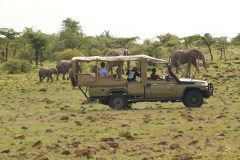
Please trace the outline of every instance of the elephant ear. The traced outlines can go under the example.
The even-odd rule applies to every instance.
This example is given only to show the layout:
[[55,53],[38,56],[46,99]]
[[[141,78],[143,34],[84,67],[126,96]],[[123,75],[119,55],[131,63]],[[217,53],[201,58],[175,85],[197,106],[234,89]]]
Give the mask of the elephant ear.
[[191,56],[196,59],[198,58],[199,52],[196,50],[192,50],[191,52]]

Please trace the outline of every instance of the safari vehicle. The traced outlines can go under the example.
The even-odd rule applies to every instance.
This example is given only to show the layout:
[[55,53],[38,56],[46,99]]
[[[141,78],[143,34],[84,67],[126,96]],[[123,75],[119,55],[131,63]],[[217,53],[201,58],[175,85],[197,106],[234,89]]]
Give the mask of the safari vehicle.
[[[169,101],[174,102],[182,102],[187,107],[198,107],[202,106],[204,98],[207,98],[213,94],[213,85],[205,81],[189,79],[180,79],[175,76],[170,67],[165,60],[159,59],[144,55],[136,55],[132,56],[126,56],[104,57],[97,56],[87,57],[72,57],[73,74],[76,84],[86,97],[87,99],[94,100],[99,100],[99,102],[103,104],[108,105],[112,108],[117,109],[126,109],[130,108],[132,103],[141,102],[151,102],[156,101],[165,102]],[[140,65],[140,72],[141,76],[139,81],[133,82],[127,82],[126,79],[116,79],[113,77],[99,77],[96,70],[96,75],[94,76],[90,74],[76,72],[76,62],[91,62],[95,60],[97,64],[102,61],[108,62],[131,61],[138,61]],[[168,74],[161,79],[157,80],[152,80],[147,77],[147,67],[149,63],[161,64],[162,67],[165,67],[168,72]]]

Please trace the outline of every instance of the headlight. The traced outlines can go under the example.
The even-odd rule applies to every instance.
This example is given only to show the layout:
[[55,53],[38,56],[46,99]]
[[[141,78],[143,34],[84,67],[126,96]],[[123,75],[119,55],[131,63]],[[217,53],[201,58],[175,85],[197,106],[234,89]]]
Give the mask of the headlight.
[[201,84],[202,87],[208,87],[208,83],[203,83],[205,84]]

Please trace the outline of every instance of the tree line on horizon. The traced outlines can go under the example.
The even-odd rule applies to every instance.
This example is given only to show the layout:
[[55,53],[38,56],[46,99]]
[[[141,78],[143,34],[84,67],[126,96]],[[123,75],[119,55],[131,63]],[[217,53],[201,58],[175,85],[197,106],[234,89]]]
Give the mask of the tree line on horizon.
[[240,43],[240,34],[237,35],[229,40],[227,36],[217,37],[213,37],[210,33],[206,33],[203,35],[197,34],[185,37],[179,37],[173,34],[168,33],[157,36],[155,40],[147,39],[142,42],[144,43],[138,43],[139,37],[129,37],[125,38],[112,36],[109,31],[103,31],[103,33],[97,36],[89,36],[85,35],[79,22],[70,18],[68,18],[62,21],[61,28],[56,34],[46,34],[37,29],[37,31],[32,28],[27,27],[21,32],[17,32],[12,28],[0,28],[0,62],[3,63],[10,59],[25,60],[32,64],[35,63],[36,66],[47,60],[56,61],[63,59],[70,59],[74,56],[85,56],[104,55],[110,48],[125,48],[129,49],[131,54],[145,54],[154,57],[167,59],[172,51],[179,49],[191,49],[193,48],[198,49],[209,55],[210,62],[213,60],[215,55],[219,54],[219,59],[226,58],[226,53],[228,48],[239,47]]

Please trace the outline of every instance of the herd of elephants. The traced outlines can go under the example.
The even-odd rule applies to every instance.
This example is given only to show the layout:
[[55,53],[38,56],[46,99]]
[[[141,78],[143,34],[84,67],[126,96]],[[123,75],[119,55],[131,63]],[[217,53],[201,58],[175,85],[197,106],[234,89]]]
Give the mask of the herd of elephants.
[[[193,65],[196,69],[196,71],[200,71],[199,70],[197,63],[197,59],[202,60],[203,65],[206,70],[206,65],[204,55],[200,51],[195,49],[190,49],[192,50],[177,50],[171,53],[170,55],[169,62],[172,66],[172,67],[176,68],[176,72],[178,73],[181,64],[187,64],[187,74],[191,73],[190,72],[191,65]],[[49,80],[53,81],[53,74],[57,74],[57,81],[59,78],[60,73],[64,76],[62,78],[64,81],[66,73],[67,74],[69,74],[69,78],[71,79],[72,85],[74,85],[74,82],[73,82],[71,77],[72,73],[71,66],[72,68],[71,61],[72,60],[62,60],[57,63],[57,64],[55,68],[40,68],[39,71],[39,81],[42,82],[46,77],[48,82]],[[129,55],[129,51],[126,49],[121,48],[117,49],[111,49],[107,52],[105,56],[125,56]],[[112,72],[112,67],[117,66],[119,66],[121,62],[109,62],[108,65],[108,70]],[[81,70],[80,66],[81,65],[77,66],[77,70],[81,72]],[[128,69],[129,67],[129,62],[128,64]]]

